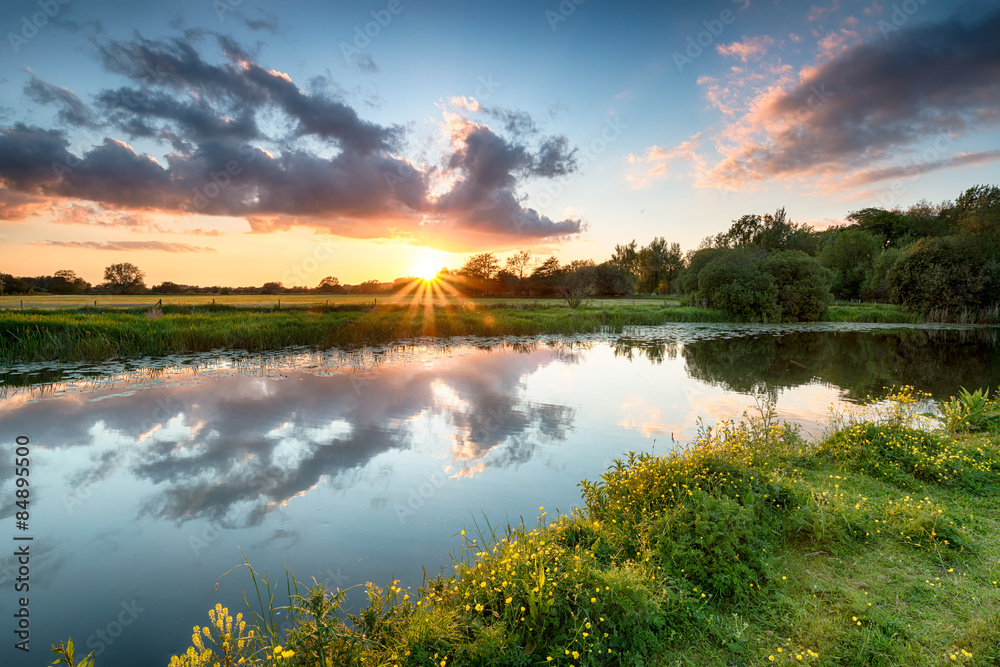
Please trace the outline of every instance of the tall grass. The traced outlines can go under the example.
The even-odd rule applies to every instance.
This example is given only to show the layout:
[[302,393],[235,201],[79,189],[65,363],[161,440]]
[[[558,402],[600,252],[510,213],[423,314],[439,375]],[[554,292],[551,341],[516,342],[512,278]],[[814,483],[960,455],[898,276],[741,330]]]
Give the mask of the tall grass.
[[714,311],[697,312],[693,309],[620,306],[570,308],[522,303],[426,309],[397,305],[373,306],[357,304],[277,310],[240,308],[229,306],[165,306],[161,309],[84,309],[48,311],[6,311],[0,314],[0,363],[59,360],[98,360],[203,351],[225,348],[258,351],[297,345],[323,347],[372,345],[424,336],[512,336],[606,332],[621,332],[628,326],[651,325],[675,321],[720,321],[720,314]]

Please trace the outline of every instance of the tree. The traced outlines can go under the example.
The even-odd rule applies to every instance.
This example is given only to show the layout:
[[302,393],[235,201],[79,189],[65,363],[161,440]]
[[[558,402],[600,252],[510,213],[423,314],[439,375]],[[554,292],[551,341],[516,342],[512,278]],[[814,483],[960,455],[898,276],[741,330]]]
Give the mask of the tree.
[[112,294],[133,294],[145,292],[144,273],[133,264],[128,262],[113,264],[105,268],[104,276],[107,286]]
[[708,247],[727,248],[734,248],[746,246],[757,246],[767,251],[782,250],[801,250],[811,254],[815,253],[817,238],[812,229],[805,225],[799,225],[788,221],[784,207],[776,210],[774,214],[747,214],[734,221],[728,231],[706,239]]
[[465,264],[458,272],[468,278],[483,280],[490,280],[495,278],[499,271],[500,265],[498,260],[493,253],[482,253],[470,257]]
[[88,292],[91,285],[78,276],[71,270],[60,270],[55,272],[52,278],[48,281],[47,288],[50,293],[59,294],[75,294]]
[[595,266],[595,276],[594,287],[595,293],[604,296],[623,296],[632,295],[635,290],[635,279],[631,273],[620,268],[610,260]]
[[322,279],[317,287],[317,291],[321,293],[338,293],[343,291],[343,289],[338,278],[331,276],[327,276]]
[[778,304],[778,289],[772,276],[760,269],[764,256],[759,250],[748,248],[724,249],[698,273],[698,294],[707,301],[709,307],[722,310],[738,318],[750,321],[775,321],[780,315]]
[[977,185],[965,191],[955,203],[959,230],[962,235],[975,239],[989,256],[994,257],[1000,255],[1000,187],[996,186]]
[[826,243],[818,256],[821,264],[834,272],[833,293],[838,299],[856,299],[860,297],[861,287],[872,268],[874,260],[878,255],[882,246],[881,241],[867,231],[854,228],[847,228],[839,231],[832,240]]
[[633,239],[628,245],[616,245],[615,250],[610,259],[611,264],[617,269],[628,273],[638,280],[640,271],[639,264],[639,250],[638,252],[636,241]]
[[668,244],[664,237],[655,237],[649,244],[638,251],[638,283],[637,288],[640,292],[649,293],[657,292],[662,293],[669,291],[671,281],[683,267],[683,255],[679,243]]
[[1000,301],[1000,294],[995,288],[997,273],[997,263],[988,259],[981,246],[972,239],[958,236],[924,238],[903,252],[888,276],[890,292],[895,301],[906,308],[924,313],[936,310],[946,315],[962,308],[977,308],[993,305]]
[[773,252],[761,263],[761,269],[773,277],[777,288],[777,303],[782,321],[818,321],[826,311],[831,300],[830,286],[832,281],[832,271],[824,268],[813,258],[799,250]]
[[267,294],[272,295],[281,293],[284,290],[282,282],[267,282],[261,287],[260,292],[262,294]]
[[697,294],[699,285],[698,278],[700,271],[719,255],[724,253],[725,249],[719,248],[706,247],[689,254],[687,261],[687,267],[681,277],[681,283],[682,291],[696,301],[699,299]]
[[562,270],[558,278],[557,290],[566,300],[569,306],[575,308],[581,304],[584,297],[592,295],[595,289],[596,275],[596,266],[592,260],[575,260]]
[[506,259],[505,267],[507,271],[518,278],[518,280],[523,280],[525,276],[525,272],[531,263],[531,252],[526,250],[516,252]]
[[150,292],[157,294],[180,294],[186,291],[185,287],[170,281],[163,281],[160,285],[156,285],[150,288]]

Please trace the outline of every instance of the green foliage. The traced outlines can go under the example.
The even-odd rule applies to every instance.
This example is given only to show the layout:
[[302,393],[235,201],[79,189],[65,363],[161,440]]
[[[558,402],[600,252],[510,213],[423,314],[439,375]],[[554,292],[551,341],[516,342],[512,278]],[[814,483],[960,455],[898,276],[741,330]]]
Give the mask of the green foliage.
[[903,252],[897,248],[888,248],[877,255],[874,260],[862,283],[860,295],[862,299],[869,301],[884,302],[889,301],[891,296],[889,282],[889,276]]
[[93,656],[93,651],[89,654],[78,663],[75,662],[75,657],[74,644],[71,637],[64,643],[62,642],[58,645],[52,645],[51,652],[58,657],[50,665],[56,665],[63,663],[70,667],[94,667],[95,664]]
[[983,251],[970,239],[954,236],[922,239],[904,252],[887,277],[892,298],[904,307],[924,313],[936,310],[954,312],[962,308],[981,308],[993,305],[1000,299],[1000,294],[989,289],[991,276]]
[[860,295],[862,285],[872,269],[873,264],[881,249],[882,242],[870,233],[864,230],[847,228],[836,232],[832,239],[825,244],[817,257],[822,265],[832,270],[834,275],[832,287],[833,294],[839,299],[857,299]]
[[830,272],[824,269],[817,261],[800,250],[774,252],[768,256],[761,265],[762,270],[773,277],[778,291],[777,298],[781,319],[787,321],[817,321],[823,317],[831,300],[830,286],[831,282]]
[[698,274],[698,295],[706,301],[709,307],[724,311],[741,320],[750,321],[774,321],[780,318],[780,311],[777,303],[778,289],[772,276],[761,269],[763,258],[758,250],[740,248],[723,251],[705,266]]
[[952,396],[949,401],[942,402],[939,407],[944,419],[946,429],[950,432],[977,431],[1000,431],[1000,404],[997,400],[989,401],[989,388],[984,390],[981,388],[971,393],[962,386],[957,398]]

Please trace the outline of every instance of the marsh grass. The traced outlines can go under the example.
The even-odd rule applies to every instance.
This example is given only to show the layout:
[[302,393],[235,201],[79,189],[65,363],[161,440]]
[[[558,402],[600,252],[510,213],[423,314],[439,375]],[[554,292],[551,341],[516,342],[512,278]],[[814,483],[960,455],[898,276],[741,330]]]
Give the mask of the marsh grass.
[[374,345],[420,337],[477,336],[512,336],[609,332],[622,332],[626,327],[682,321],[720,321],[716,312],[698,313],[695,309],[636,306],[567,308],[563,306],[501,303],[488,306],[465,305],[460,307],[427,309],[398,305],[349,304],[278,310],[237,308],[232,306],[162,306],[154,317],[146,307],[131,310],[90,308],[50,311],[5,311],[0,314],[0,363],[43,361],[94,361],[224,349],[263,351],[299,344],[320,348]]

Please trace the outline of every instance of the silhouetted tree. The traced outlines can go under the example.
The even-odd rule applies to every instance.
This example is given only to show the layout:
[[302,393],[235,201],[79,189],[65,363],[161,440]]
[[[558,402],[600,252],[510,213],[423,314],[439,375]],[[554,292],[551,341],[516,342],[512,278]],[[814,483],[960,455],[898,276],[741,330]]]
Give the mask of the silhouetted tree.
[[107,287],[112,294],[133,294],[145,292],[144,273],[134,264],[126,262],[113,264],[105,268],[104,277]]

